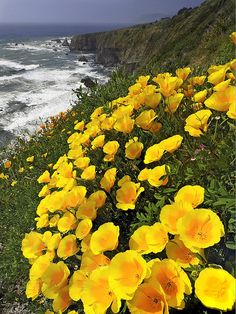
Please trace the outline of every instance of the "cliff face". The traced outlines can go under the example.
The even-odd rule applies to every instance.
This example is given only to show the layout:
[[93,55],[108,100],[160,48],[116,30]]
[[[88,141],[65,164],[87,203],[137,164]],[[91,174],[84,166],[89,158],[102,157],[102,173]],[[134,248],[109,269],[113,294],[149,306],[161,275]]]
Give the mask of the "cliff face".
[[97,58],[97,62],[107,65],[113,65],[120,64],[131,70],[149,68],[149,70],[159,67],[184,66],[189,64],[202,65],[207,65],[214,62],[224,62],[224,60],[233,56],[234,52],[233,47],[230,43],[228,37],[235,27],[235,4],[234,0],[208,0],[195,9],[182,9],[176,16],[156,22],[113,31],[73,36],[70,46],[71,51],[75,51],[96,52]]

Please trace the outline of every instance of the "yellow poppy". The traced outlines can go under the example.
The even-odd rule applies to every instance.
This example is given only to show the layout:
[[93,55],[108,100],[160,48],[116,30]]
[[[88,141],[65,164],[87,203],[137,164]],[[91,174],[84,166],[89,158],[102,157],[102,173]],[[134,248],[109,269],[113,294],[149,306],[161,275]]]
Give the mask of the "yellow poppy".
[[127,182],[123,184],[120,189],[117,190],[116,195],[116,199],[118,203],[116,205],[117,208],[124,210],[133,209],[135,208],[135,204],[139,195],[144,191],[144,188],[139,186],[141,185],[138,182],[137,184],[133,182]]
[[179,190],[175,196],[175,202],[184,201],[182,202],[190,203],[192,206],[194,208],[203,203],[204,199],[204,192],[205,192],[204,188],[198,185],[190,186],[192,185],[186,185]]
[[208,120],[212,113],[211,111],[207,109],[203,109],[196,112],[187,117],[186,121],[185,119],[186,125],[184,129],[192,136],[195,137],[199,137],[204,133],[202,132],[206,132],[208,128]]
[[76,236],[71,234],[66,236],[60,241],[57,251],[58,258],[59,257],[65,259],[76,254],[79,250],[79,249],[76,242]]
[[147,149],[144,159],[144,163],[147,164],[157,161],[159,161],[162,157],[164,153],[164,150],[159,144],[155,144],[151,146]]
[[178,108],[184,96],[185,95],[181,93],[177,93],[177,94],[170,96],[165,100],[166,106],[165,111],[169,113],[174,113]]
[[160,223],[158,222],[151,226],[142,226],[140,227],[134,232],[129,241],[129,246],[131,250],[134,250],[142,254],[157,253],[162,251],[165,247],[168,241],[168,236],[166,228]]
[[147,263],[136,251],[128,250],[117,254],[113,257],[109,266],[109,273],[108,278],[110,287],[117,297],[123,299],[128,300],[132,299],[134,293],[139,285],[141,284],[147,273]]
[[134,121],[130,116],[126,115],[125,115],[115,121],[114,128],[115,130],[124,133],[128,133],[132,132],[134,125]]
[[236,282],[233,276],[223,269],[218,269],[209,267],[202,270],[199,275],[195,282],[195,291],[196,295],[205,306],[209,308],[221,310],[223,311],[232,310],[233,307],[236,300],[235,296],[236,294]]
[[133,300],[128,301],[127,303],[131,314],[167,314],[169,313],[168,308],[168,303],[167,305],[165,294],[162,288],[158,282],[154,283],[156,284],[151,284],[145,283],[141,284],[137,289],[132,299]]
[[92,223],[91,219],[87,218],[86,218],[82,220],[81,220],[78,225],[76,229],[76,233],[75,231],[76,237],[80,240],[81,240],[86,237],[89,233],[92,227]]
[[69,284],[69,295],[72,300],[77,301],[81,299],[81,295],[83,287],[87,279],[87,277],[84,272],[80,271],[82,270],[78,270],[74,272],[70,279]]
[[93,165],[92,165],[88,167],[82,172],[81,177],[84,180],[88,180],[90,181],[95,179],[96,175],[96,167]]
[[[186,268],[192,265],[197,265],[201,262],[200,261],[196,254],[186,247],[183,242],[179,239],[179,236],[175,236],[174,239],[171,240],[167,243],[166,248],[166,253],[168,258],[173,260],[178,263],[181,267]],[[199,255],[204,256],[203,250],[200,248],[197,252]]]
[[172,153],[180,147],[182,143],[183,137],[179,135],[175,135],[173,136],[168,138],[164,140],[163,140],[157,144],[162,149],[167,152]]
[[90,248],[93,254],[100,254],[106,251],[110,251],[116,249],[118,245],[119,230],[119,226],[115,226],[112,222],[107,222],[109,223],[105,223],[98,228],[98,230],[93,233],[91,237],[90,244]]
[[196,209],[185,214],[185,216],[178,220],[177,225],[177,230],[180,236],[180,240],[182,240],[185,246],[192,250],[194,252],[201,248],[206,248],[212,246],[220,241],[220,239],[224,234],[224,227],[219,217],[214,212],[209,209]]
[[157,281],[160,284],[165,294],[166,299],[169,306],[179,309],[183,309],[185,305],[184,300],[184,294],[191,294],[192,290],[191,283],[187,275],[175,261],[169,259],[165,259],[161,261],[157,261],[152,265],[150,278],[146,281],[150,284],[154,284],[154,286]]
[[103,177],[100,182],[101,189],[102,187],[106,192],[110,192],[111,189],[114,185],[116,179],[116,175],[117,169],[115,168],[111,168],[106,171]]
[[161,210],[160,215],[160,220],[162,224],[166,227],[169,233],[174,234],[178,234],[177,228],[177,224],[178,220],[184,216],[187,213],[192,210],[193,210],[193,208],[191,204],[183,201],[178,201],[169,205],[165,205]]

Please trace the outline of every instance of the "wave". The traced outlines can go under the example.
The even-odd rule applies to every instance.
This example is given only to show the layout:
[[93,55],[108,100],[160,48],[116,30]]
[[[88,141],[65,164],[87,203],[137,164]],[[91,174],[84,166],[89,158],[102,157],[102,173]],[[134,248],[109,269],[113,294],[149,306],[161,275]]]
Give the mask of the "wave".
[[39,67],[41,65],[37,64],[34,64],[26,65],[13,61],[12,61],[5,59],[0,59],[0,67],[6,68],[10,68],[16,70],[25,70],[25,71],[29,70],[33,70]]

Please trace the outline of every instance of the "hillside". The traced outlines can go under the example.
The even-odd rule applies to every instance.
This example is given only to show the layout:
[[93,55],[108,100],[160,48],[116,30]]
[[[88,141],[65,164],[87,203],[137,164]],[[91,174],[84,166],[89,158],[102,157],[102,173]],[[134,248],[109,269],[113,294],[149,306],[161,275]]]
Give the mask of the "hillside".
[[119,64],[124,66],[127,70],[139,69],[143,70],[148,67],[149,70],[160,68],[164,70],[166,68],[171,69],[177,66],[196,65],[207,66],[212,63],[219,63],[227,61],[226,59],[232,57],[234,52],[233,48],[228,42],[228,34],[233,31],[235,23],[235,2],[232,0],[208,0],[195,9],[182,9],[176,15],[171,18],[166,18],[154,23],[145,24],[113,31],[74,36],[71,42],[70,51],[92,51],[97,53],[97,62],[106,65],[112,65]]

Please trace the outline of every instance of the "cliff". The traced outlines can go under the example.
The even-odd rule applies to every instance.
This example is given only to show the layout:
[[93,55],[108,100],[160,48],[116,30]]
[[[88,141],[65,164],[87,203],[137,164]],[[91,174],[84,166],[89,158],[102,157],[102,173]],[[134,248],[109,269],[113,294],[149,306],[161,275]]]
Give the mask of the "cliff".
[[182,9],[176,15],[171,18],[166,18],[156,22],[112,31],[87,34],[74,36],[71,41],[70,50],[73,51],[96,52],[98,62],[105,65],[124,65],[128,70],[149,68],[154,69],[161,66],[163,68],[167,67],[184,66],[190,64],[207,66],[209,63],[220,62],[224,62],[224,59],[232,57],[234,51],[228,40],[229,33],[234,31],[235,23],[235,4],[234,0],[207,0],[198,7],[193,9]]

